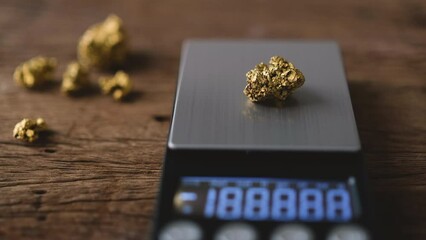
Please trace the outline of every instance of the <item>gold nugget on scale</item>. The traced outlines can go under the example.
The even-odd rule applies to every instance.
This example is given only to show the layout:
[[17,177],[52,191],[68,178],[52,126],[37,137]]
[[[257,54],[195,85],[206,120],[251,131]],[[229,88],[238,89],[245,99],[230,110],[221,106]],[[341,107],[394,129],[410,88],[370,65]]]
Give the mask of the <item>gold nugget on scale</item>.
[[247,79],[247,84],[243,92],[252,102],[261,102],[271,100],[285,101],[287,97],[304,84],[305,79],[304,76],[300,70],[294,67],[294,65],[285,59],[279,56],[272,56],[269,62],[269,65],[262,63],[256,65],[254,69],[250,70],[246,75]]

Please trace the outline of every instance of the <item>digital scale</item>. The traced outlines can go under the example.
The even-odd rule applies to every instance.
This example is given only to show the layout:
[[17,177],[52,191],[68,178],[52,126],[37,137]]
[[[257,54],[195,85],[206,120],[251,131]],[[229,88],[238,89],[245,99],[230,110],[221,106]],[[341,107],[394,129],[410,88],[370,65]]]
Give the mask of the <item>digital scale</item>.
[[[373,239],[371,210],[367,194],[361,148],[339,48],[336,43],[327,41],[246,41],[192,40],[184,44],[173,115],[164,163],[162,181],[152,239],[161,240],[367,240]],[[283,106],[275,106],[251,103],[243,93],[246,82],[245,73],[261,61],[266,62],[274,55],[283,56],[303,72],[306,79],[305,84],[286,100]]]

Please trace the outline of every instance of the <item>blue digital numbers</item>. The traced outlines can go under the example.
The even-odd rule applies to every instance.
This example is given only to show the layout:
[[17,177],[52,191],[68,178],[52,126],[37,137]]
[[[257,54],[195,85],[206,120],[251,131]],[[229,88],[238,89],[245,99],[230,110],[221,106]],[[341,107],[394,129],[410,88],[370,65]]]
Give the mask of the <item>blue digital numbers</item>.
[[327,219],[331,221],[345,221],[349,220],[352,216],[352,212],[350,204],[350,197],[347,191],[346,191],[342,189],[333,189],[328,191],[327,192]]
[[249,188],[246,193],[246,197],[245,198],[246,202],[244,210],[244,218],[250,220],[265,220],[269,218],[269,196],[270,194],[268,189],[266,188],[258,188],[254,187],[256,188]]
[[323,219],[324,218],[323,201],[323,196],[321,190],[317,189],[302,189],[300,192],[299,197],[299,201],[300,205],[299,210],[299,218],[303,221],[319,221]]
[[204,216],[207,218],[211,218],[214,216],[215,204],[217,196],[216,191],[215,189],[211,188],[208,190],[207,197],[204,212]]
[[[272,221],[295,221],[316,222],[320,221],[343,222],[350,221],[353,217],[352,201],[348,185],[342,182],[333,183],[323,182],[312,182],[292,180],[278,179],[225,178],[195,178],[187,182],[188,184],[186,197],[180,199],[184,202],[180,206],[180,212],[189,213],[184,209],[192,209],[189,214],[201,215],[206,218],[215,218],[225,220]],[[189,198],[191,191],[199,194],[199,198]],[[180,188],[186,190],[185,185]]]
[[273,220],[280,221],[291,221],[296,219],[296,212],[297,208],[296,201],[296,192],[294,189],[288,188],[279,188],[274,190],[273,195],[272,207],[271,216]]
[[243,191],[241,188],[237,187],[225,187],[221,189],[219,196],[217,211],[217,217],[221,219],[230,220],[240,219],[241,217],[242,211]]

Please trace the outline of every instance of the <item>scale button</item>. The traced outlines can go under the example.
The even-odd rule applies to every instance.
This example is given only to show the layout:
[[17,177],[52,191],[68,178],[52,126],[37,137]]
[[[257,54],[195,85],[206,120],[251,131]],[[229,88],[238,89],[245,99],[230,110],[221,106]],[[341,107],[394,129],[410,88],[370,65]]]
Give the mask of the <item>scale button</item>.
[[337,227],[332,230],[328,236],[327,240],[368,240],[370,239],[368,234],[362,227],[355,225],[343,225]]
[[303,225],[295,224],[289,224],[285,225],[282,225],[275,229],[272,235],[271,240],[312,240],[314,239],[314,235],[311,230],[307,227]]
[[163,228],[159,236],[159,240],[201,240],[202,238],[202,232],[200,228],[195,223],[188,221],[176,221],[171,223],[170,223]]
[[253,227],[247,224],[243,223],[231,223],[226,225],[219,230],[215,236],[214,240],[254,240],[258,239],[257,236],[256,232]]

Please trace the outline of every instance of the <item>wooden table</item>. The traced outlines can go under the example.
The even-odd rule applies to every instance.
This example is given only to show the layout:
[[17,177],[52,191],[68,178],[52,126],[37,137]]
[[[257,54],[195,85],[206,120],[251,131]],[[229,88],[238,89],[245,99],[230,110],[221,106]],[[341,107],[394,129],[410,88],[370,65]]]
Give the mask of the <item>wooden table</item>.
[[[210,1],[206,0],[160,1],[129,1],[1,0],[0,8],[0,239],[144,239],[150,228],[170,119],[178,69],[181,43],[185,38],[223,38],[334,39],[341,44],[355,112],[367,162],[367,166],[378,215],[389,239],[426,239],[426,40],[426,1],[348,1],[332,0],[327,3],[306,0],[292,1]],[[27,91],[16,86],[12,79],[13,70],[22,61],[40,54],[59,58],[60,66],[57,75],[58,82],[67,63],[76,57],[76,45],[79,37],[88,26],[105,18],[110,12],[122,16],[131,39],[131,54],[125,69],[135,82],[135,91],[130,102],[116,103],[111,98],[96,93],[78,98],[68,98],[60,93],[57,86],[41,91]],[[31,145],[24,144],[12,138],[12,129],[23,117],[45,117],[53,133],[48,140]]]

